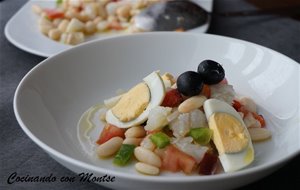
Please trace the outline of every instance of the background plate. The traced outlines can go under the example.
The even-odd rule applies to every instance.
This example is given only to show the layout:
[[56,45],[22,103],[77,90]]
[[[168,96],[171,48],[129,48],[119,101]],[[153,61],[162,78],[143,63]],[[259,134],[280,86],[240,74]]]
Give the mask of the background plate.
[[[72,47],[72,46],[64,44],[54,41],[50,39],[45,36],[39,31],[37,22],[38,16],[32,12],[31,6],[34,4],[40,5],[42,7],[55,7],[55,1],[44,1],[30,0],[8,21],[5,27],[5,35],[9,41],[17,47],[23,50],[33,54],[45,57],[48,57],[67,49]],[[198,3],[205,9],[211,13],[213,0],[193,0]],[[100,34],[87,38],[87,41],[109,37],[121,34]],[[189,31],[191,32],[204,33],[209,28],[209,22],[207,24],[195,29]]]

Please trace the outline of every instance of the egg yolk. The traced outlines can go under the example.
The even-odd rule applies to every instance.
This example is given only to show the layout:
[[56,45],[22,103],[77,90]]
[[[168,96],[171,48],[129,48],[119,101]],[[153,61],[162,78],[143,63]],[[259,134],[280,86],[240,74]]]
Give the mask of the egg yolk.
[[132,120],[139,116],[147,107],[149,103],[150,99],[150,92],[148,86],[144,83],[140,83],[134,87],[127,92],[127,93],[123,95],[116,105],[111,109],[113,114],[121,121],[123,122],[127,122]]
[[219,154],[228,153],[236,153],[241,151],[245,149],[248,145],[249,141],[248,137],[246,133],[246,130],[242,123],[232,115],[225,113],[215,113],[209,117],[209,126],[213,131],[213,140],[216,147],[219,153]]

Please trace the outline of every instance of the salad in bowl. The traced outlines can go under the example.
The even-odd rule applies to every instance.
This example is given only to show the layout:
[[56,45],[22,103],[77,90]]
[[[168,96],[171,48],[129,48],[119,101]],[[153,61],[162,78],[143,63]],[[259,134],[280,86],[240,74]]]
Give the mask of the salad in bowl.
[[[103,104],[94,106],[83,114],[78,124],[78,137],[83,147],[89,155],[98,159],[104,159],[111,158],[114,165],[123,167],[133,162],[135,168],[139,173],[147,175],[158,175],[163,172],[182,172],[188,175],[209,175],[240,170],[250,165],[255,159],[255,152],[253,146],[254,141],[268,140],[271,136],[271,132],[266,127],[266,123],[263,116],[258,113],[256,104],[251,98],[236,93],[233,87],[227,80],[222,65],[212,60],[204,60],[199,65],[196,71],[186,71],[176,77],[169,73],[162,74],[158,71],[152,72],[132,88],[113,97],[104,100]],[[90,137],[95,136],[96,130],[97,139]],[[85,146],[88,141],[89,146]]]

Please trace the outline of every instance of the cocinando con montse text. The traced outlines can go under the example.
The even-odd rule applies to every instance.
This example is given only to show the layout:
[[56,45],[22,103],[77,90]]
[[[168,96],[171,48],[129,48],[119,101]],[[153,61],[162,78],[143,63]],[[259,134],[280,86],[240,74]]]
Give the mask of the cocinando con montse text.
[[8,176],[7,181],[8,184],[21,183],[49,183],[62,182],[62,183],[66,182],[70,183],[71,182],[77,182],[75,181],[93,183],[93,182],[102,183],[108,183],[113,182],[117,179],[116,178],[115,176],[111,176],[106,174],[102,176],[96,176],[92,173],[83,173],[85,172],[80,173],[76,176],[64,176],[58,177],[52,174],[52,173],[46,176],[42,176],[20,175],[19,176],[17,172],[13,172]]

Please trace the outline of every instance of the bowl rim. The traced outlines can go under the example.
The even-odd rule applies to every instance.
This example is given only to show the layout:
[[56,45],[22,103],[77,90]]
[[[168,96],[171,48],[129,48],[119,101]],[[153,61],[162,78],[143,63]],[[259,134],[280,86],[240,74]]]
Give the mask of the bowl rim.
[[[96,172],[126,179],[131,180],[136,180],[152,182],[170,182],[174,183],[189,182],[197,182],[221,180],[229,178],[239,177],[249,175],[249,174],[269,169],[283,164],[294,157],[300,154],[300,149],[294,152],[279,160],[273,161],[269,163],[248,168],[231,173],[223,173],[215,175],[205,176],[198,175],[194,175],[182,178],[182,176],[160,176],[132,175],[128,175],[128,173],[120,171],[116,171],[105,168],[101,168],[100,166],[96,166],[76,159],[66,155],[59,151],[49,146],[32,133],[26,126],[23,121],[19,113],[18,108],[18,101],[20,94],[20,92],[26,82],[31,75],[45,65],[50,64],[52,60],[58,58],[75,50],[82,49],[88,46],[107,41],[117,40],[120,38],[134,38],[137,36],[145,37],[158,36],[168,36],[173,35],[177,36],[181,35],[186,36],[205,36],[209,38],[216,38],[234,41],[241,43],[246,44],[254,45],[280,55],[289,60],[291,64],[296,64],[300,69],[300,64],[283,54],[269,48],[250,42],[230,37],[211,34],[180,33],[174,32],[158,32],[152,33],[148,33],[130,34],[119,36],[114,36],[103,39],[87,42],[81,44],[75,47],[68,49],[53,56],[47,58],[32,68],[22,79],[18,85],[15,92],[13,102],[13,107],[15,116],[20,126],[27,136],[41,148],[45,151],[65,162],[69,163],[76,166],[76,167],[83,168],[92,172]],[[299,114],[299,106],[297,111]]]

